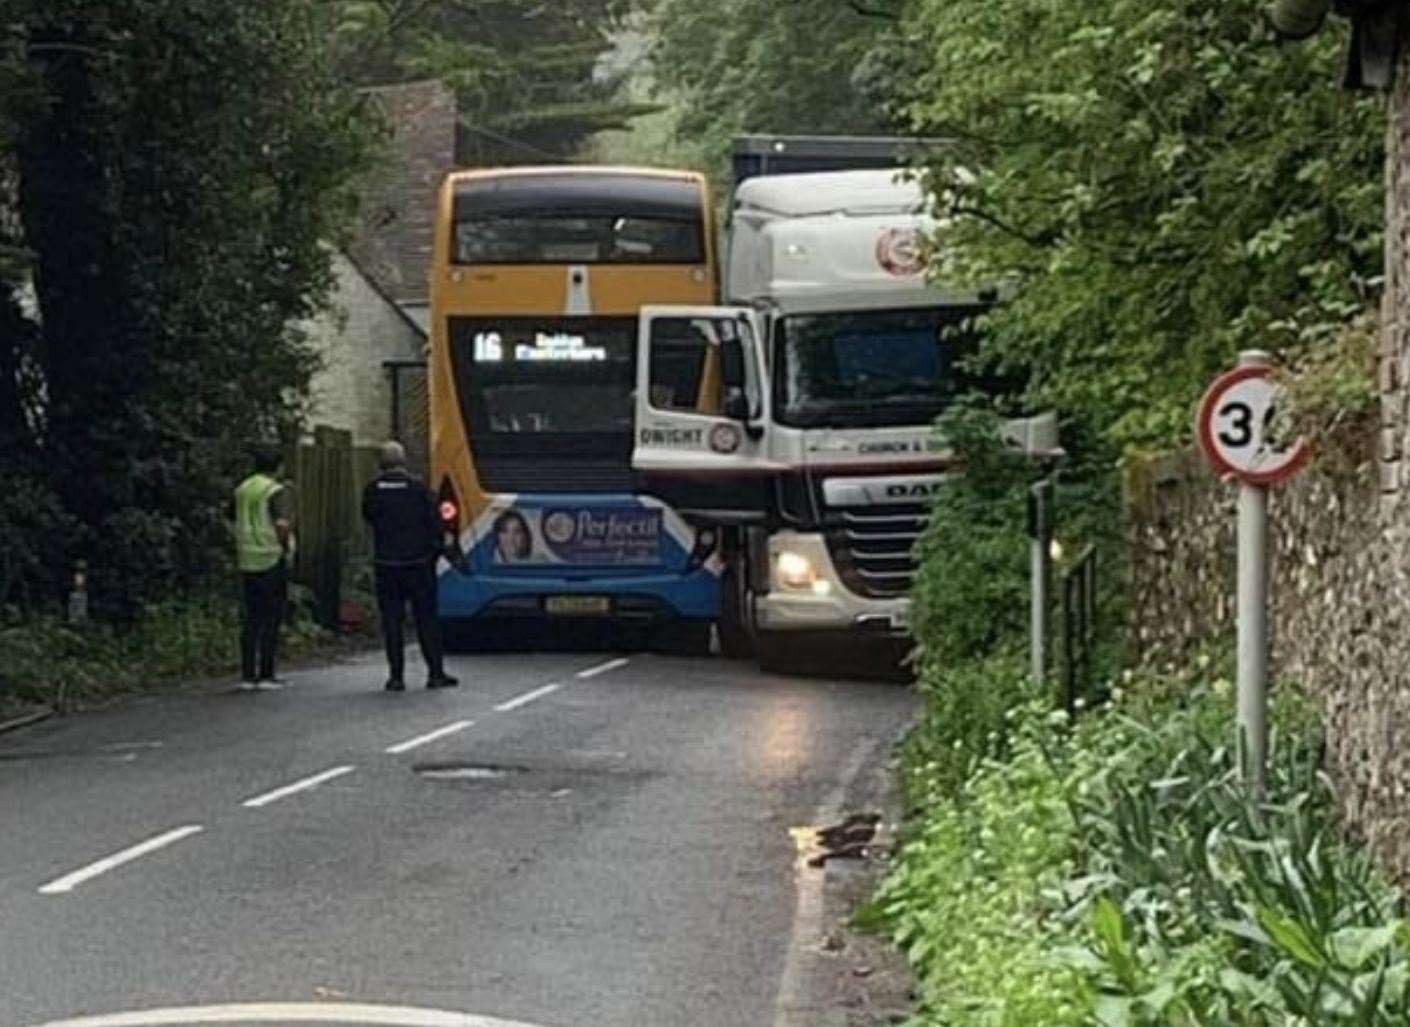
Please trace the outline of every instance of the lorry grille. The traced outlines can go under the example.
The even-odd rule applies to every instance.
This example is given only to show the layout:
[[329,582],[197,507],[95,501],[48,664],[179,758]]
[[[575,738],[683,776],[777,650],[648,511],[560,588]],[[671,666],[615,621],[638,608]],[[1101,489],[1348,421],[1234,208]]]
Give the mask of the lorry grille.
[[845,507],[829,511],[829,526],[826,535],[831,557],[844,584],[857,595],[873,598],[894,598],[906,596],[910,591],[917,567],[914,547],[929,522],[929,507],[919,504],[890,506]]

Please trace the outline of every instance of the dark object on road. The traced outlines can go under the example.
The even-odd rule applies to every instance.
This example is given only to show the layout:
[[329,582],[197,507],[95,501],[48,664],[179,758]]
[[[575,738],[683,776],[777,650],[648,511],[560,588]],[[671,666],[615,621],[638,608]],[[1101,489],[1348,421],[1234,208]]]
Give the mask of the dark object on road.
[[854,859],[863,860],[869,858],[870,854],[869,848],[864,843],[853,843],[834,849],[830,849],[809,859],[808,862],[811,867],[822,868],[830,859]]
[[404,647],[403,622],[406,605],[410,604],[421,651],[429,672],[428,688],[452,687],[459,682],[444,672],[443,648],[436,608],[435,561],[441,550],[441,528],[434,497],[423,483],[408,473],[403,446],[391,440],[381,448],[381,473],[364,488],[361,513],[373,530],[375,583],[390,674],[387,690],[400,692],[404,676]]
[[838,824],[819,829],[817,835],[819,843],[831,847],[834,840],[843,841],[863,840],[868,842],[874,835],[881,818],[880,814],[867,812],[850,815]]
[[273,681],[279,630],[287,607],[288,561],[293,541],[291,508],[287,487],[277,479],[283,461],[278,449],[270,447],[254,454],[254,472],[235,489],[231,507],[234,522],[237,562],[241,577],[241,619],[240,642],[242,680],[247,686]]
[[871,855],[870,844],[875,836],[882,816],[876,813],[858,813],[850,815],[838,824],[819,829],[816,833],[817,842],[825,850],[807,861],[811,867],[823,867],[828,860],[836,858],[865,859]]

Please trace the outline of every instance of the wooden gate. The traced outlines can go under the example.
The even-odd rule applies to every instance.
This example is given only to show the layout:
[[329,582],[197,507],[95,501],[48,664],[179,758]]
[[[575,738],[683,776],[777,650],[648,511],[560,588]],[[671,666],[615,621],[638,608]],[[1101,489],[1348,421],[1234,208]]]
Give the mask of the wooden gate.
[[298,544],[293,579],[313,590],[315,616],[319,623],[332,628],[339,627],[344,567],[351,556],[365,545],[359,510],[360,475],[367,473],[364,466],[370,456],[375,463],[375,451],[355,449],[350,431],[321,426],[315,428],[313,441],[298,446],[292,468],[297,508],[296,531]]

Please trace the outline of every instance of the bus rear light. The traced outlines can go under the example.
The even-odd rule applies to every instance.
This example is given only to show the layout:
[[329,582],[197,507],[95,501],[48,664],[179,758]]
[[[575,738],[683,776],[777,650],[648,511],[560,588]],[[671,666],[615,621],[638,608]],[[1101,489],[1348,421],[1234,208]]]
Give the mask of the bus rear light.
[[458,536],[460,525],[460,513],[458,500],[453,483],[447,475],[442,480],[439,488],[438,501],[438,513],[443,529]]
[[468,571],[468,562],[461,548],[460,531],[460,511],[458,499],[449,476],[442,479],[439,491],[437,510],[443,534],[444,555],[451,565],[464,572]]

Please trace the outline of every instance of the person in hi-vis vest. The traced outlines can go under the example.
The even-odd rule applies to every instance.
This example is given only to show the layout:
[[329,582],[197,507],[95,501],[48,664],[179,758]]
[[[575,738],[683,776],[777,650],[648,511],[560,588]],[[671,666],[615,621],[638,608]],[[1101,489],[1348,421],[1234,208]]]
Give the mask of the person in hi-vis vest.
[[280,686],[274,670],[279,631],[285,613],[290,559],[294,544],[290,490],[277,478],[283,466],[279,449],[270,446],[255,453],[254,472],[236,488],[233,502],[237,558],[242,588],[240,641],[242,686],[247,689],[268,689]]

